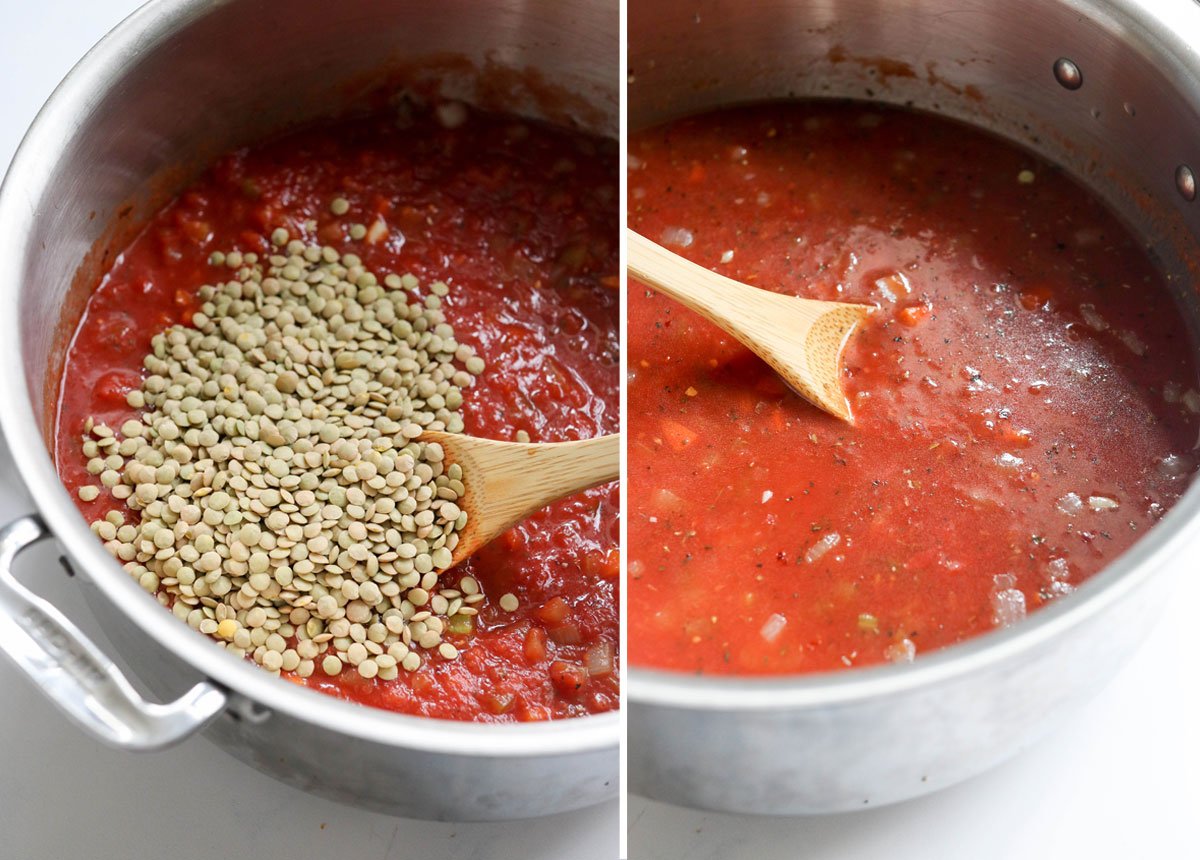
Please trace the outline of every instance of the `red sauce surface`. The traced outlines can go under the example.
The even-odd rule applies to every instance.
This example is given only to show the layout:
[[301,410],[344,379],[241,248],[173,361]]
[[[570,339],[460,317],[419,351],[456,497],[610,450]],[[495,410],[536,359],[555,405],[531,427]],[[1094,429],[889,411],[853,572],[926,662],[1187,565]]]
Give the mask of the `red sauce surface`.
[[[68,352],[59,409],[56,463],[68,489],[97,482],[86,471],[79,438],[88,415],[115,427],[137,414],[123,399],[139,382],[152,335],[173,324],[190,321],[199,287],[229,273],[206,262],[212,250],[267,251],[266,236],[275,228],[358,255],[375,275],[413,273],[427,286],[441,279],[452,289],[442,305],[459,341],[474,346],[489,368],[464,398],[465,433],[510,441],[521,428],[535,441],[564,441],[614,432],[618,429],[618,350],[616,153],[615,143],[500,115],[473,112],[463,126],[449,130],[423,115],[401,128],[390,116],[309,129],[228,156],[154,219],[96,288]],[[487,593],[472,637],[446,636],[462,653],[451,662],[430,651],[421,669],[392,681],[362,679],[352,668],[331,679],[318,669],[309,679],[291,679],[343,698],[400,712],[479,721],[539,720],[605,711],[618,706],[618,660],[610,673],[586,671],[589,650],[616,650],[618,639],[618,489],[615,483],[567,499],[530,518],[448,575],[453,582],[469,572]],[[378,216],[388,227],[387,237],[375,243],[350,240],[350,224],[370,224]],[[121,503],[106,494],[79,507],[91,522]],[[340,195],[352,204],[345,216],[332,216],[329,202]],[[501,611],[498,598],[509,591],[521,601],[516,612]]]
[[[633,135],[629,178],[631,227],[694,261],[733,278],[788,294],[874,303],[880,307],[844,353],[844,384],[857,422],[842,424],[789,393],[765,364],[697,315],[632,282],[629,306],[629,543],[630,653],[638,665],[704,673],[801,673],[905,659],[1003,625],[1067,592],[1130,547],[1181,493],[1192,473],[1198,421],[1181,397],[1200,410],[1187,332],[1162,280],[1138,243],[1097,201],[1053,166],[996,138],[932,116],[854,104],[819,102],[755,106],[691,118]],[[1090,497],[1116,500],[1118,509],[1093,510]]]

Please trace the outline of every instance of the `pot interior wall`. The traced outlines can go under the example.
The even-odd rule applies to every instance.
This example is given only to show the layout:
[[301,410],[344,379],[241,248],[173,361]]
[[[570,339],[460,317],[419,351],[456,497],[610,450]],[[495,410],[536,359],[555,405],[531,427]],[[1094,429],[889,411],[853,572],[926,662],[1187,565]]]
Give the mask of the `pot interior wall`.
[[443,95],[615,136],[619,118],[617,7],[612,3],[583,0],[502,0],[483,9],[468,0],[449,0],[436,4],[411,0],[345,0],[333,11],[320,0],[295,0],[283,7],[261,0],[180,5],[174,14],[136,13],[152,20],[137,46],[109,58],[85,80],[72,81],[79,110],[55,123],[54,151],[45,153],[42,197],[34,200],[30,238],[53,237],[28,253],[19,308],[24,369],[38,425],[49,449],[64,348],[98,279],[148,218],[216,157],[239,146],[320,117],[366,107],[402,89]]
[[[1195,249],[1200,231],[1200,201],[1190,202],[1176,188],[1176,171],[1182,163],[1200,170],[1200,85],[1179,59],[1187,48],[1129,0],[1092,10],[1087,3],[975,0],[827,0],[757,5],[728,0],[661,0],[630,4],[629,128],[636,129],[719,106],[771,99],[815,97],[863,99],[908,106],[957,118],[1001,135],[1056,162],[1098,193],[1140,236],[1167,275],[1197,341],[1200,313],[1195,287],[1200,268]],[[1055,79],[1055,62],[1066,56],[1082,71],[1082,86],[1068,90]]]

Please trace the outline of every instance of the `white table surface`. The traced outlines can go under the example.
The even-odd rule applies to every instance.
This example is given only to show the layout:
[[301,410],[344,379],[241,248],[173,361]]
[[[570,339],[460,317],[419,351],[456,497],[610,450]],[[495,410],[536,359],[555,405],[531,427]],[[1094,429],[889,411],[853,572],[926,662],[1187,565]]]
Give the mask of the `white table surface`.
[[[399,819],[352,809],[286,787],[232,758],[204,739],[192,739],[166,752],[133,755],[106,749],[76,729],[17,673],[10,662],[0,657],[0,859],[5,860],[192,860],[219,860],[236,855],[256,860],[325,858],[463,860],[612,860],[617,854],[618,802],[539,820],[494,824],[448,824]],[[0,167],[6,167],[29,123],[61,78],[100,37],[140,4],[137,0],[0,0]],[[96,636],[83,604],[47,545],[21,564],[22,578]],[[12,475],[8,453],[0,450],[0,523],[31,509]]]

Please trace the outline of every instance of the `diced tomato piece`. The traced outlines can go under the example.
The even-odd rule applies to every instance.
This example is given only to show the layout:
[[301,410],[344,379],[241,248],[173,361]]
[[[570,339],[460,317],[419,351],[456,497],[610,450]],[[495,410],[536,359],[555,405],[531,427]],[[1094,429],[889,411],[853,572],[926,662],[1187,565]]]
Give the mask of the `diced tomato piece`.
[[902,324],[910,327],[914,327],[925,321],[932,313],[932,308],[924,304],[910,306],[903,308],[897,313],[897,317]]
[[183,220],[180,225],[181,231],[185,237],[195,243],[204,243],[211,237],[212,233],[211,227],[207,222],[197,219],[188,218]]
[[382,195],[376,194],[373,198],[371,206],[371,210],[378,216],[383,216],[392,210],[393,206],[393,201],[389,198]]
[[320,227],[317,232],[317,238],[322,242],[330,245],[344,242],[346,237],[342,226],[337,223],[329,223]]
[[615,580],[619,578],[620,553],[619,548],[612,548],[607,551],[590,550],[585,554],[583,568],[586,573],[598,576],[607,580]]
[[1009,422],[1000,422],[998,428],[1000,437],[1009,445],[1019,447],[1029,447],[1032,443],[1032,433],[1027,429],[1013,427]]
[[702,163],[693,161],[688,174],[688,182],[694,184],[702,183],[706,177],[706,171]]
[[511,710],[515,702],[515,698],[511,693],[507,694],[492,693],[490,692],[482,694],[478,697],[481,704],[485,710],[492,714],[498,715],[506,713]]
[[559,626],[565,623],[570,617],[570,605],[562,598],[557,596],[552,598],[536,610],[535,615],[548,626]]
[[586,684],[588,677],[586,668],[565,661],[555,660],[549,668],[550,679],[556,690],[561,695],[569,698],[576,696],[582,687]]
[[547,658],[546,632],[542,627],[533,626],[527,632],[525,636],[523,650],[526,660],[532,664],[536,664]]
[[552,715],[552,711],[548,706],[537,703],[525,703],[522,706],[518,715],[518,719],[525,722],[542,721],[549,720]]
[[240,245],[240,249],[245,252],[254,251],[261,253],[267,250],[267,241],[261,234],[248,230],[243,232],[239,235]]

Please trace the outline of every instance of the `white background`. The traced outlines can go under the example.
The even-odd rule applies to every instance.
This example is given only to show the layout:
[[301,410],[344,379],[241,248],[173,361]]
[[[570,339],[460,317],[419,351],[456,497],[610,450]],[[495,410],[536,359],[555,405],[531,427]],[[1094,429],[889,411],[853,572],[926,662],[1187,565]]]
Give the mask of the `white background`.
[[[1108,689],[1072,723],[1020,758],[972,782],[916,802],[848,815],[806,819],[769,819],[699,813],[631,798],[629,843],[634,860],[772,860],[776,858],[930,860],[1181,858],[1200,857],[1200,565],[1194,561],[1179,582],[1172,604],[1152,636]],[[102,748],[72,727],[0,659],[0,859],[9,860],[222,858],[237,855],[263,860],[320,857],[512,860],[611,860],[615,853],[616,803],[539,821],[500,825],[429,824],[358,812],[283,787],[199,739],[167,752],[144,755],[122,754]],[[41,103],[78,57],[135,5],[136,1],[0,0],[0,164],[5,164]],[[24,578],[78,619],[82,605],[48,551],[34,557]],[[0,452],[0,522],[29,508],[14,482],[7,455]]]
[[[540,820],[494,824],[447,824],[398,819],[347,808],[283,786],[224,753],[204,739],[193,739],[170,751],[150,754],[123,754],[102,747],[76,729],[23,680],[7,660],[0,657],[0,860],[221,860],[237,856],[255,860],[327,858],[351,860],[527,860],[613,860],[617,853],[618,808],[615,800],[594,808]],[[0,168],[5,168],[36,111],[70,68],[102,35],[140,4],[133,0],[0,0]],[[78,621],[86,618],[86,609],[48,547],[21,564],[24,579]],[[7,452],[0,452],[0,523],[32,509],[15,483]]]

